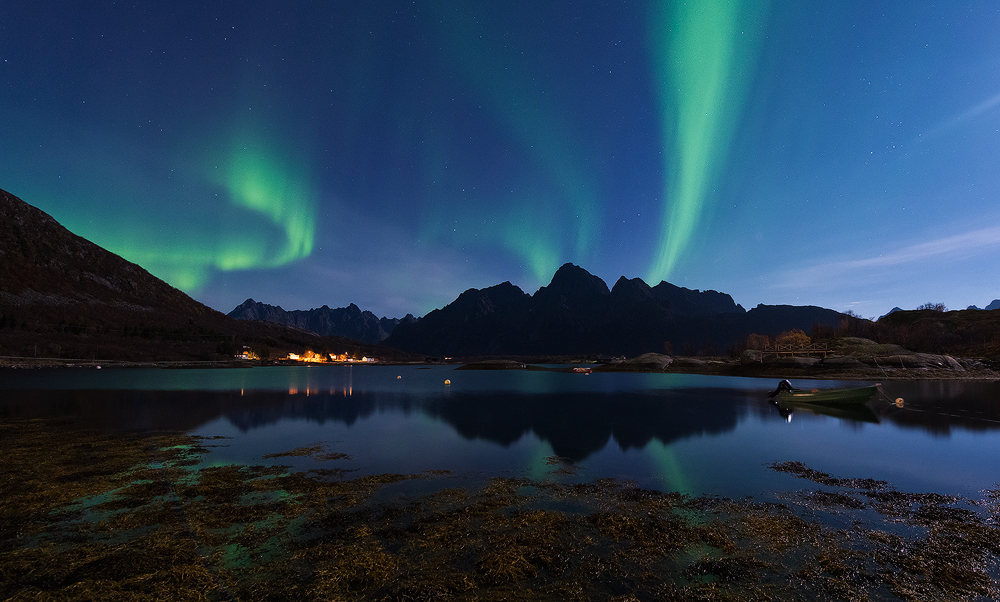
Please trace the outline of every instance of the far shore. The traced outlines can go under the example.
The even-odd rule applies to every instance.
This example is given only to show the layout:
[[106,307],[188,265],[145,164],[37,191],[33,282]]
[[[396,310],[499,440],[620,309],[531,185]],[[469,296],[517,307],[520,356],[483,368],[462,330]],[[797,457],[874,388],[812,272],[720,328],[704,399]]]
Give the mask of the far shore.
[[[574,366],[585,365],[590,366],[593,373],[615,372],[690,374],[785,379],[848,380],[869,381],[896,380],[1000,380],[1000,373],[975,360],[960,359],[960,365],[965,364],[968,368],[957,369],[949,367],[917,368],[891,367],[855,367],[851,369],[840,369],[800,360],[809,358],[783,358],[776,360],[746,363],[737,358],[717,357],[669,357],[669,363],[660,366],[655,362],[642,362],[640,356],[629,361],[614,363],[589,363],[585,360],[564,361],[524,361],[517,359],[478,359],[462,365],[459,369],[472,370],[506,370],[515,369],[572,372]],[[545,367],[554,364],[560,367]]]
[[592,373],[620,372],[689,374],[744,377],[874,381],[889,380],[1000,380],[1000,372],[979,358],[955,358],[955,363],[917,367],[883,365],[871,366],[856,361],[848,368],[842,367],[844,362],[822,362],[814,358],[786,357],[747,362],[745,359],[725,357],[687,357],[645,354],[628,360],[602,361],[586,356],[535,356],[492,358],[450,358],[446,360],[417,362],[383,361],[372,363],[323,362],[315,363],[286,360],[244,360],[234,359],[201,361],[185,360],[143,361],[17,357],[0,357],[0,370],[41,369],[65,369],[69,370],[150,368],[161,369],[213,369],[258,368],[295,365],[320,366],[387,366],[453,366],[461,370],[520,370],[566,372],[580,371],[585,366]]

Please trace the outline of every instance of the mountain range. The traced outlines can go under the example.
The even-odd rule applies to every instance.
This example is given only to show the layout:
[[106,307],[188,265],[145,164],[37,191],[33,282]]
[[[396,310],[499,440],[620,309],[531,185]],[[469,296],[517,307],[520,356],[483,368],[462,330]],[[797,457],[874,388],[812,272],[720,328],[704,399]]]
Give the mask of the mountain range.
[[686,355],[717,354],[752,333],[776,335],[795,328],[808,331],[816,324],[834,326],[846,316],[832,310],[812,306],[762,305],[748,311],[723,292],[686,289],[664,281],[651,287],[640,278],[620,278],[611,290],[602,279],[569,262],[558,269],[549,284],[530,295],[508,281],[485,289],[469,289],[449,304],[418,319],[409,314],[403,319],[380,318],[352,304],[345,308],[321,308],[291,311],[249,299],[227,314],[232,318],[271,321],[327,335],[339,335],[412,353],[436,356],[571,355],[575,354],[636,355],[647,352],[674,352]]
[[[995,299],[984,308],[986,310],[991,310],[1000,309],[1000,299]],[[974,305],[967,307],[967,309],[980,309]]]
[[242,320],[260,320],[282,324],[311,331],[323,336],[342,336],[369,344],[376,344],[385,340],[398,324],[404,321],[416,321],[410,313],[402,319],[396,318],[379,318],[369,311],[363,311],[356,305],[352,303],[348,307],[332,309],[325,305],[319,308],[287,311],[280,307],[259,302],[249,298],[227,314],[229,317]]
[[761,305],[748,311],[734,302],[730,295],[712,290],[693,290],[662,282],[652,287],[639,278],[620,278],[610,290],[602,279],[569,262],[558,269],[549,284],[530,296],[509,281],[484,289],[470,289],[441,309],[432,311],[418,321],[406,321],[399,324],[382,344],[404,351],[439,356],[555,355],[594,354],[632,356],[648,352],[672,352],[685,355],[722,353],[752,333],[776,335],[791,329],[809,330],[816,324],[835,326],[846,316],[836,311],[813,306]]
[[[380,319],[352,304],[346,308],[288,311],[249,299],[238,308],[241,319],[234,319],[200,303],[140,267],[66,230],[53,217],[0,189],[0,356],[131,360],[136,361],[231,359],[244,345],[273,356],[308,349],[403,360],[429,356],[574,355],[636,355],[652,351],[683,355],[722,354],[752,333],[775,335],[787,330],[840,326],[850,316],[815,306],[761,305],[747,311],[725,293],[687,289],[663,282],[651,287],[639,278],[620,278],[610,290],[604,281],[576,265],[566,264],[557,270],[550,283],[531,296],[509,282],[482,289],[468,289],[449,304],[420,318]],[[851,334],[914,345],[946,349],[957,346],[994,354],[1000,324],[992,324],[993,311],[934,312],[926,311],[896,312],[877,323],[853,319],[872,334]]]

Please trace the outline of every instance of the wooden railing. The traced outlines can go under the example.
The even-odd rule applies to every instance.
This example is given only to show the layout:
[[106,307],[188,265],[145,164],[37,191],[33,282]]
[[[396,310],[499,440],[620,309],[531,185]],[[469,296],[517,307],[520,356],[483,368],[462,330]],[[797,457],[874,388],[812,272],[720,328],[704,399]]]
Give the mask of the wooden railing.
[[807,355],[818,354],[825,358],[827,354],[832,352],[826,343],[805,345],[787,344],[776,344],[772,345],[765,345],[763,350],[761,350],[763,354],[773,353],[780,357],[782,355],[794,356],[797,355]]

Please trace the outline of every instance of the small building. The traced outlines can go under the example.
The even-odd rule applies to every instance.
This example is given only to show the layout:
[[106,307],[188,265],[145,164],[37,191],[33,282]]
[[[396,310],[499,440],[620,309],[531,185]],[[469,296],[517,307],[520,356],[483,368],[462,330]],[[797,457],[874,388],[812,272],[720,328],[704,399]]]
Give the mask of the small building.
[[235,359],[250,360],[258,360],[259,358],[257,354],[251,349],[247,346],[243,346],[242,351],[234,355]]

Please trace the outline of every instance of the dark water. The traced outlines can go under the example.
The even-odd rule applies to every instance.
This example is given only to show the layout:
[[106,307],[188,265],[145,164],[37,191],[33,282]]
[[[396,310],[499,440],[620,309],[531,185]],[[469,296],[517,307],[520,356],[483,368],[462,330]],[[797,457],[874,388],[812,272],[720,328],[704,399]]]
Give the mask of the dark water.
[[[879,398],[869,404],[869,414],[844,418],[797,411],[788,418],[766,399],[775,380],[663,374],[576,374],[516,371],[457,371],[450,367],[300,367],[224,370],[140,370],[8,371],[0,373],[0,420],[31,417],[63,417],[84,427],[114,430],[180,430],[201,435],[232,437],[206,456],[206,465],[286,463],[297,468],[339,468],[360,474],[450,469],[458,482],[504,475],[584,481],[606,477],[632,479],[645,487],[738,497],[803,487],[803,482],[765,468],[770,463],[793,460],[837,476],[883,479],[904,490],[975,496],[1000,482],[1000,383],[943,381],[887,382],[883,388],[889,399],[905,398],[901,409]],[[269,461],[262,456],[312,444],[323,444],[326,451],[348,454],[350,459],[281,458]],[[795,385],[823,387],[860,383],[797,381]]]

